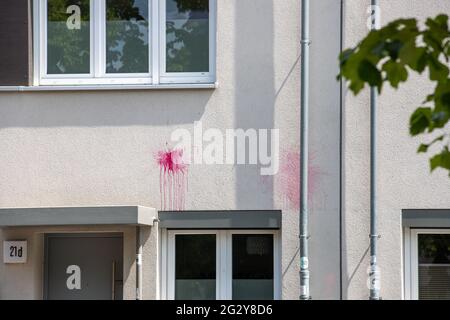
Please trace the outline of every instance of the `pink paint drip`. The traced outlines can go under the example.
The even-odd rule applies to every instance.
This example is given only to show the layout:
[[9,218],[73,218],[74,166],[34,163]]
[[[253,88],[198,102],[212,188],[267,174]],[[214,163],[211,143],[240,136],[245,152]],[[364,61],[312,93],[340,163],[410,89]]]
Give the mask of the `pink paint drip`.
[[[281,161],[280,171],[277,177],[279,183],[280,183],[285,200],[290,208],[298,210],[300,207],[300,152],[290,151],[283,154]],[[313,195],[316,190],[321,172],[318,167],[311,165],[309,166],[308,181],[308,197],[310,201]],[[310,159],[310,164],[312,161],[314,159]]]
[[188,166],[185,162],[183,156],[183,150],[171,150],[167,151],[159,151],[156,157],[156,160],[160,168],[160,182],[161,204],[161,209],[164,210],[179,211],[184,210],[185,206],[186,195],[188,184]]

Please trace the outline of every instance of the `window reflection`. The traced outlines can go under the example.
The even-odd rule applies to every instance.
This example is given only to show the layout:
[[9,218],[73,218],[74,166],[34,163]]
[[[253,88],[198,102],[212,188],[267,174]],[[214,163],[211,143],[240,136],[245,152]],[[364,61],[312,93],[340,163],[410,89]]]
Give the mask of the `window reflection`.
[[148,0],[106,0],[106,73],[149,73],[149,5]]
[[209,0],[166,0],[166,72],[209,72]]
[[47,74],[90,74],[90,0],[48,0],[47,5]]

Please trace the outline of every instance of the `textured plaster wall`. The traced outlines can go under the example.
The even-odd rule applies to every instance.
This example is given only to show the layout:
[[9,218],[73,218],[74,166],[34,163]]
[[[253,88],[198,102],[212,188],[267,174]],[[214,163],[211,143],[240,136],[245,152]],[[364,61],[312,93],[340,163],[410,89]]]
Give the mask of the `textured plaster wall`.
[[341,12],[340,1],[332,0],[312,1],[311,2],[311,42],[310,89],[310,185],[311,189],[310,202],[311,212],[310,216],[311,276],[311,292],[313,299],[340,299],[340,248],[339,235],[340,219],[339,215],[340,199],[340,179],[340,87],[335,78],[339,71],[337,57],[340,51],[341,37],[340,39]]
[[[208,165],[194,165],[189,168],[189,189],[186,196],[186,210],[283,209],[282,259],[283,299],[297,299],[299,295],[298,264],[298,205],[289,201],[288,194],[298,188],[299,119],[300,37],[300,0],[218,0],[218,27],[217,70],[219,89],[212,90],[73,92],[0,93],[0,207],[73,206],[102,205],[138,205],[160,208],[159,169],[154,160],[155,153],[170,145],[170,133],[179,127],[192,131],[194,121],[202,121],[204,128],[280,129],[280,149],[282,156],[292,160],[286,164],[288,181],[279,176],[262,178],[258,166]],[[336,61],[339,50],[340,0],[313,0],[311,10],[312,35],[311,80],[311,147],[316,175],[314,191],[311,195],[311,241],[312,295],[316,298],[339,298],[339,85],[334,79],[338,71]],[[6,285],[11,274],[22,274],[18,271],[0,267],[0,286],[3,298],[17,297],[29,287],[19,279],[16,286]],[[155,294],[144,289],[146,295],[151,298]],[[153,277],[152,269],[143,277]],[[28,277],[31,269],[21,272]]]
[[[414,76],[398,91],[386,88],[380,98],[378,116],[378,181],[377,185],[378,197],[378,225],[381,236],[379,243],[379,262],[382,274],[381,294],[384,299],[401,299],[403,288],[402,234],[401,209],[433,209],[450,207],[450,198],[448,194],[450,181],[446,172],[440,171],[430,174],[427,155],[418,155],[416,151],[422,139],[411,138],[408,133],[408,122],[410,114],[433,89],[425,75],[421,77]],[[356,98],[349,92],[345,92],[344,133],[344,223],[344,241],[343,262],[344,298],[355,299],[364,299],[368,298],[367,277],[369,236],[369,97],[368,90]],[[402,17],[416,17],[423,22],[426,17],[450,12],[450,2],[443,0],[424,1],[418,0],[380,0],[382,26],[394,19]],[[347,0],[345,4],[345,27],[344,42],[346,47],[356,44],[366,33],[367,10],[369,1]]]
[[159,264],[160,250],[158,233],[159,231],[157,222],[153,227],[141,227],[141,243],[143,247],[143,263],[142,267],[143,271],[142,276],[142,292],[144,300],[152,300],[159,299]]

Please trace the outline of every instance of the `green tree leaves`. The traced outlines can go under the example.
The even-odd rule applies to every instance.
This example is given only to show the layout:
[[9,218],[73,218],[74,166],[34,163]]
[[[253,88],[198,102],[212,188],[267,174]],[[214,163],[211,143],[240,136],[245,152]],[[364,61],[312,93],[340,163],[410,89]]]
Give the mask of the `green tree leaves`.
[[432,112],[431,108],[422,107],[415,110],[415,111],[412,115],[410,121],[410,134],[414,136],[422,133],[426,131],[430,126],[432,122]]
[[418,153],[424,153],[428,152],[429,147],[433,145],[435,143],[439,141],[444,141],[442,140],[446,137],[443,135],[440,136],[434,139],[431,143],[427,144],[421,144],[418,150]]
[[365,59],[364,59],[359,63],[358,68],[358,74],[360,78],[363,82],[367,82],[370,86],[378,87],[381,83],[381,74],[375,66],[369,60]]
[[433,171],[438,168],[442,168],[450,171],[450,152],[447,146],[445,146],[442,151],[442,152],[434,156],[430,159],[430,163],[431,171]]
[[378,30],[373,30],[355,47],[343,51],[339,57],[341,69],[338,78],[346,79],[349,89],[357,96],[366,85],[377,88],[380,94],[385,83],[394,88],[398,88],[400,84],[407,81],[410,73],[415,72],[421,74],[428,69],[428,77],[435,85],[435,91],[424,98],[423,105],[418,107],[410,117],[410,134],[414,136],[430,133],[438,129],[443,132],[429,144],[421,144],[418,150],[419,153],[428,152],[431,145],[440,144],[442,151],[430,158],[430,166],[432,171],[439,167],[450,171],[450,153],[448,147],[449,133],[444,131],[446,124],[450,121],[450,73],[448,65],[450,58],[450,40],[449,19],[447,15],[438,15],[438,17],[426,19],[425,27],[419,29],[417,19],[398,19]]
[[386,78],[390,83],[392,87],[397,88],[400,82],[404,82],[407,80],[408,76],[408,72],[405,66],[402,64],[393,61],[393,60],[389,60],[383,65],[382,69],[386,74]]

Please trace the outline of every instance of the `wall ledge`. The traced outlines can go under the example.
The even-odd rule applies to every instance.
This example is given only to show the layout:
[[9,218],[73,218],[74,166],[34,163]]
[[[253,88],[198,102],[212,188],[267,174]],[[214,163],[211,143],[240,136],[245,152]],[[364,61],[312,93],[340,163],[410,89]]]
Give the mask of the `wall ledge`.
[[215,83],[187,84],[174,84],[142,85],[80,85],[48,86],[0,86],[0,92],[41,92],[64,91],[106,91],[141,90],[181,90],[204,89],[217,89],[219,85],[217,82]]

